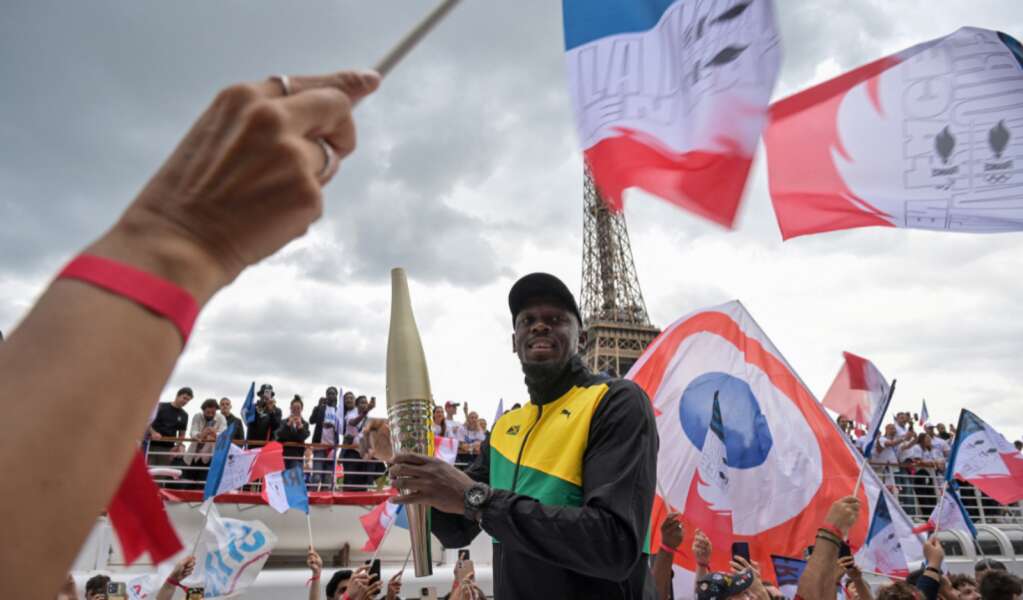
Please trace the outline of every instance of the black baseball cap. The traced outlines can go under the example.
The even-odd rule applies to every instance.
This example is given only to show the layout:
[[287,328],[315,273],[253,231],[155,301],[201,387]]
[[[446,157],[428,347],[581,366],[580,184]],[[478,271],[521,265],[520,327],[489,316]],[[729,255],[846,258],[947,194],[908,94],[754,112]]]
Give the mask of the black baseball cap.
[[512,287],[509,293],[509,306],[514,324],[515,317],[530,300],[540,297],[553,299],[561,303],[563,307],[571,311],[576,317],[581,327],[583,321],[574,296],[565,284],[553,275],[539,272],[526,275],[519,279]]

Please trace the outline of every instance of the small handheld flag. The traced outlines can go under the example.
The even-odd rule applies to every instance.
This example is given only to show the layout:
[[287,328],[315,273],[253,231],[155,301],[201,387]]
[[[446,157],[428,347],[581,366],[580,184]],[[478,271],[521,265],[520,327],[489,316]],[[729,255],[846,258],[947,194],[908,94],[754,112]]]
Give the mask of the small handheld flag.
[[857,554],[857,563],[865,571],[898,577],[906,577],[909,572],[907,560],[900,541],[900,537],[893,521],[885,494],[881,492],[878,497],[874,515],[870,525],[865,543]]
[[269,505],[282,514],[290,509],[300,510],[305,513],[309,514],[309,504],[304,475],[301,465],[294,465],[289,469],[279,472],[267,474],[264,479],[265,483],[262,495]]
[[250,386],[241,410],[242,416],[246,425],[250,425],[255,422],[256,416],[256,412],[254,402],[255,391],[254,388],[254,380],[250,385]]

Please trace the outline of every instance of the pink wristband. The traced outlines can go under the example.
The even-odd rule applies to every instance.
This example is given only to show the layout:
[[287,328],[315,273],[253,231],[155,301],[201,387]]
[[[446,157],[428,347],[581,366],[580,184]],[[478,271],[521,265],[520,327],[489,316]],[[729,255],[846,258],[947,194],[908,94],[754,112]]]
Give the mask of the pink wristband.
[[187,291],[172,283],[149,273],[113,260],[92,255],[84,254],[75,258],[58,274],[57,278],[74,279],[88,283],[133,301],[154,313],[169,320],[177,328],[186,344],[199,311],[198,303]]

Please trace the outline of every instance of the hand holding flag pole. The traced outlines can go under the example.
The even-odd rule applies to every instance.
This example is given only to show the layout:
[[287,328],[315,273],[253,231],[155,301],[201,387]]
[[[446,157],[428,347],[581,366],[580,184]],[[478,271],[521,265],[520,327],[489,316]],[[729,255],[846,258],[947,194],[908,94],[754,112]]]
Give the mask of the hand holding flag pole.
[[457,4],[461,0],[443,0],[438,6],[425,17],[396,44],[377,64],[374,69],[382,78],[388,74]]

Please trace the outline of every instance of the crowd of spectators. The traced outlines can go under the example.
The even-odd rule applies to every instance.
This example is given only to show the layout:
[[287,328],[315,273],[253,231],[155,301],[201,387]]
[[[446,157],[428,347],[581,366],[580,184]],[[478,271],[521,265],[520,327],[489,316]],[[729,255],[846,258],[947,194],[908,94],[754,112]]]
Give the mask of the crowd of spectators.
[[[843,555],[844,538],[856,522],[860,513],[859,499],[848,497],[839,500],[833,504],[819,530],[798,583],[796,600],[809,600],[845,598],[851,600],[1009,600],[1023,599],[1023,580],[1009,573],[1006,564],[988,557],[975,562],[973,575],[945,573],[943,566],[944,551],[937,538],[933,536],[923,544],[924,562],[904,579],[894,579],[870,586],[852,555]],[[762,578],[760,566],[739,556],[733,557],[730,573],[708,572],[713,546],[706,536],[698,530],[693,537],[691,552],[697,563],[694,597],[698,600],[782,600],[786,598],[777,583]],[[651,572],[658,600],[672,599],[672,563],[685,535],[679,513],[670,513],[661,524],[661,549],[652,559]]]
[[[278,405],[272,384],[262,384],[256,393],[252,420],[247,425],[243,416],[232,414],[234,404],[229,397],[206,399],[191,420],[185,408],[195,397],[190,387],[180,388],[172,401],[160,403],[154,413],[144,442],[150,465],[177,467],[183,472],[180,482],[170,486],[197,489],[204,486],[217,436],[232,426],[232,439],[237,446],[258,447],[270,441],[282,442],[285,468],[302,464],[311,491],[335,490],[338,485],[344,491],[364,491],[372,488],[385,471],[385,465],[362,455],[359,448],[364,428],[377,405],[376,398],[347,391],[339,398],[338,388],[329,386],[305,419],[305,401],[296,393],[288,404],[286,417]],[[435,435],[455,439],[458,443],[457,464],[466,466],[477,458],[482,442],[488,437],[487,423],[465,403],[461,405],[464,421],[457,420],[459,406],[452,401],[435,408],[433,428]]]
[[[885,424],[874,445],[869,461],[889,490],[898,497],[900,504],[911,517],[926,518],[931,512],[940,496],[945,474],[945,468],[955,436],[955,427],[951,425],[926,423],[921,425],[918,415],[907,412],[897,412],[892,422]],[[869,441],[866,431],[840,415],[837,420],[840,429],[847,435],[854,446],[864,452]]]

